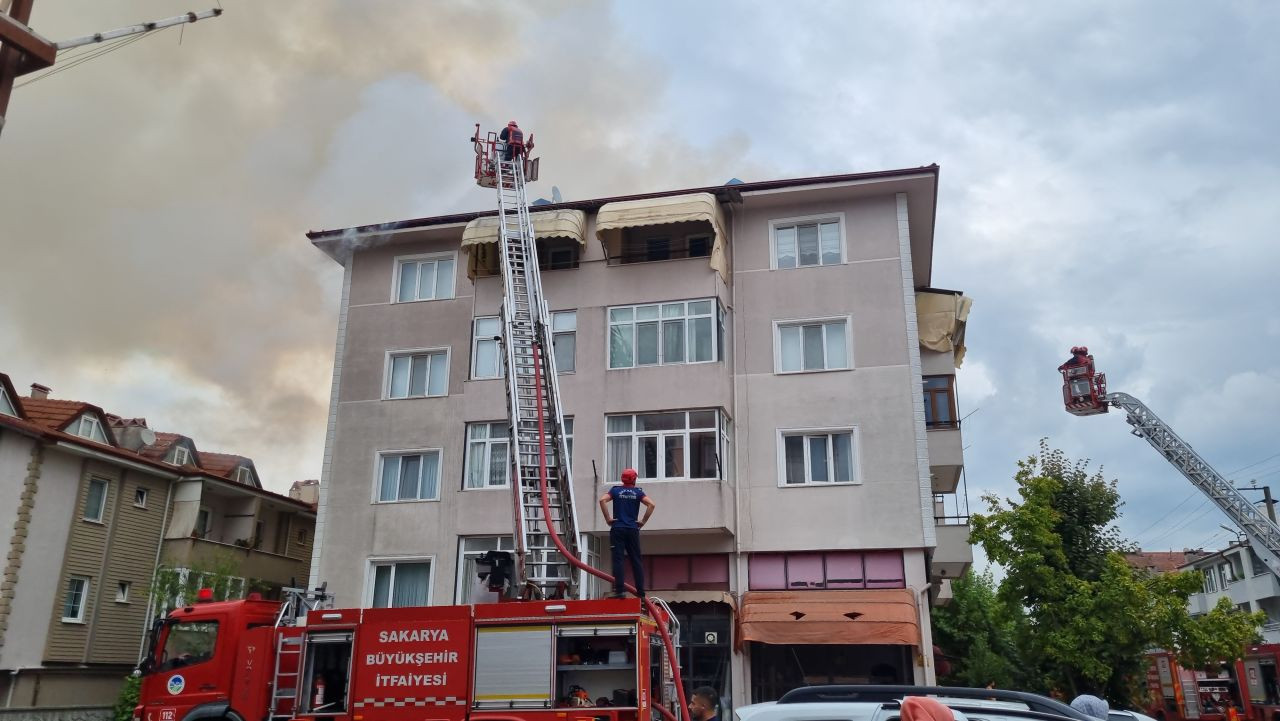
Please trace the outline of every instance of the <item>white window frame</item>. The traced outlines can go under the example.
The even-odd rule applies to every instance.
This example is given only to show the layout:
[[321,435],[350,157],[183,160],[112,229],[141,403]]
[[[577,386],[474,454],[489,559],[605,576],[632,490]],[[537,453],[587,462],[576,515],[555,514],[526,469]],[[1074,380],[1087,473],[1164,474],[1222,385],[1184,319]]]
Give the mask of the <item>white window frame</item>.
[[[834,316],[798,319],[773,320],[774,354],[774,373],[780,375],[849,371],[854,369],[853,355],[852,318],[850,314]],[[845,325],[845,349],[847,362],[846,366],[839,368],[829,368],[825,329],[823,333],[824,353],[824,368],[817,369],[784,370],[782,362],[783,352],[781,332],[784,327],[795,327],[809,325],[823,325],[842,321]],[[801,340],[802,345],[801,352],[803,357],[803,334]]]
[[190,461],[190,450],[184,445],[177,445],[174,450],[174,457],[173,464],[180,466],[187,465]]
[[[604,349],[606,370],[626,370],[675,365],[711,364],[721,362],[721,343],[725,314],[718,298],[714,296],[688,299],[614,306],[607,307],[605,316],[606,326]],[[709,317],[712,323],[711,334],[712,357],[708,360],[698,361],[687,360],[693,347],[690,341],[691,320]],[[635,326],[641,323],[658,323],[657,347],[658,363],[639,364],[638,357]],[[668,362],[663,357],[664,344],[663,321],[684,320],[685,326],[683,347],[685,360]],[[613,366],[612,361],[612,327],[626,325],[631,326],[631,346],[632,364],[625,366]],[[688,311],[688,303],[709,302],[713,305],[711,313],[690,315]],[[685,312],[679,317],[663,317],[662,306],[680,303],[685,305]],[[655,306],[660,310],[655,319],[636,320],[636,309]],[[613,311],[626,309],[632,310],[632,319],[628,321],[613,321]]]
[[[381,400],[409,400],[427,398],[440,398],[449,396],[449,389],[451,361],[451,346],[439,347],[386,350],[384,354],[384,376],[382,387]],[[396,358],[404,357],[426,356],[444,353],[445,372],[444,393],[431,395],[430,359],[427,363],[426,395],[392,396],[391,389],[393,381],[393,365]],[[412,372],[412,361],[410,361],[410,372]]]
[[470,589],[470,580],[465,573],[467,567],[466,560],[471,557],[478,557],[486,551],[466,551],[466,542],[470,540],[496,540],[496,550],[511,552],[515,557],[515,544],[513,536],[506,536],[460,536],[458,542],[458,549],[455,588],[455,604],[462,605],[470,604],[470,599],[466,596]]
[[128,581],[118,581],[117,584],[115,602],[121,604],[126,604],[130,603],[130,596],[132,583]]
[[427,598],[426,606],[433,605],[436,572],[438,567],[435,554],[430,555],[410,556],[399,555],[395,556],[373,556],[366,559],[366,565],[364,589],[362,603],[362,608],[373,608],[372,604],[374,599],[376,568],[382,566],[393,566],[392,578],[390,586],[391,594],[394,595],[395,579],[394,565],[401,563],[429,563]]
[[[92,579],[86,576],[70,575],[63,587],[61,622],[80,624],[85,623],[86,611]],[[77,581],[82,583],[76,615],[72,616],[65,615],[67,599],[71,591],[71,584]]]
[[[845,426],[810,428],[794,428],[776,429],[776,459],[777,483],[779,488],[804,488],[861,485],[863,481],[860,469],[862,454],[860,439],[860,428],[857,424]],[[808,480],[803,483],[786,483],[786,467],[785,436],[812,436],[829,435],[849,432],[851,436],[852,465],[850,481],[835,481],[815,482]],[[811,471],[809,460],[809,444],[807,439],[804,444],[805,462],[805,474],[807,480]],[[832,462],[828,467],[834,478],[834,444],[829,440],[827,445],[829,458]]]
[[[657,463],[660,469],[665,469],[666,448],[662,439],[669,436],[683,435],[684,468],[686,475],[681,477],[651,478],[640,477],[637,482],[648,483],[691,482],[719,482],[725,480],[728,462],[728,429],[731,421],[721,408],[694,408],[665,411],[650,411],[631,413],[610,413],[605,416],[605,446],[603,455],[606,472],[610,477],[605,480],[607,485],[618,485],[621,479],[614,476],[609,453],[610,439],[629,437],[631,441],[631,467],[637,468],[638,462],[640,438],[657,437],[659,454]],[[714,429],[701,427],[690,429],[688,415],[695,412],[713,412],[716,417],[715,431],[717,439],[717,453],[718,459],[716,476],[693,478],[687,476],[691,466],[692,449],[689,434],[695,432],[704,433]],[[661,413],[682,413],[686,414],[685,427],[681,429],[650,431],[636,431],[636,416],[652,415]],[[628,431],[609,432],[609,418],[632,417],[632,429]]]
[[235,477],[235,482],[251,486],[253,485],[254,475],[252,468],[246,465],[237,466]]
[[[82,520],[93,523],[101,524],[105,524],[105,512],[109,497],[111,484],[109,480],[95,477],[90,477],[88,481],[88,485],[85,498],[85,505],[82,509]],[[90,497],[90,490],[94,484],[102,484],[103,490],[96,517],[91,517],[88,513],[88,509],[87,505]]]
[[[847,230],[846,216],[843,211],[828,213],[772,219],[769,222],[770,270],[799,270],[807,268],[825,267],[848,264]],[[837,221],[838,225],[840,244],[841,260],[834,264],[800,265],[799,256],[799,249],[797,244],[797,264],[795,268],[780,268],[778,264],[777,229],[783,227],[833,221]],[[819,246],[819,256],[821,260],[821,246]]]
[[[508,489],[511,487],[511,462],[514,445],[510,430],[505,421],[478,421],[466,423],[464,427],[464,466],[463,491],[478,491]],[[507,463],[504,471],[507,481],[501,485],[490,485],[487,480],[491,475],[491,469],[488,467],[492,457],[491,448],[495,441],[505,442],[507,446]],[[486,471],[484,475],[485,485],[472,487],[468,485],[471,474],[471,447],[473,443],[485,443],[485,457]],[[494,425],[503,426],[507,431],[507,437],[500,439],[495,439],[490,435],[483,439],[472,440],[471,431],[472,427],[481,425],[490,426],[489,434]]]
[[[105,431],[100,420],[91,412],[87,412],[80,415],[74,423],[67,428],[67,432],[88,440],[105,444],[109,444]],[[71,430],[73,425],[76,430]]]
[[[566,309],[568,310],[554,311],[550,312],[551,320],[552,352],[554,355],[555,349],[555,340],[561,336],[573,336],[574,347],[573,362],[573,368],[568,370],[559,367],[558,362],[556,367],[557,374],[571,374],[576,373],[577,338],[576,336],[578,324],[577,317],[578,313],[577,309]],[[556,326],[556,316],[573,315],[574,321],[574,325],[573,330],[555,330]]]
[[[381,450],[375,453],[371,503],[383,505],[406,503],[439,502],[441,497],[441,489],[443,474],[443,448],[417,448],[413,449]],[[382,477],[385,460],[389,457],[398,457],[429,454],[434,452],[437,456],[436,481],[436,492],[434,498],[420,498],[385,500],[380,500]],[[421,488],[421,475],[418,486]]]
[[[202,506],[197,509],[197,514],[195,520],[195,527],[192,529],[197,533],[197,537],[201,539],[207,539],[212,530],[213,520],[213,512],[210,507]],[[205,513],[206,523],[202,529],[199,526],[201,512]]]
[[[457,293],[458,255],[457,251],[394,256],[393,260],[393,280],[390,292],[390,303],[394,304],[448,300],[455,298]],[[415,299],[402,301],[399,298],[399,293],[403,264],[410,262],[417,262],[438,261],[441,260],[453,260],[453,289],[448,297],[417,298],[415,293]]]
[[135,489],[134,507],[143,509],[147,508],[147,503],[149,499],[149,495],[150,489],[145,487],[140,486]]
[[17,411],[16,407],[3,384],[0,384],[0,414],[17,417]]
[[[488,336],[481,338],[477,333],[478,322],[484,320],[492,320],[498,323],[499,337],[503,332],[501,316],[475,316],[471,325],[471,356],[469,380],[489,380],[505,378],[505,356],[501,343],[496,340],[496,336]],[[497,371],[495,375],[478,375],[476,371],[477,351],[481,340],[494,343],[497,360]]]

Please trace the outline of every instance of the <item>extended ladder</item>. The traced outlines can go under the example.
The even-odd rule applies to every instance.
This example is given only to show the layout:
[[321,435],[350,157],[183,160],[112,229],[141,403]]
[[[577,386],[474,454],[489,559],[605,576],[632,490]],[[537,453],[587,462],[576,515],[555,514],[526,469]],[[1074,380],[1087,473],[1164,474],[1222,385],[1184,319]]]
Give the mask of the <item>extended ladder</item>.
[[1240,528],[1255,553],[1274,574],[1280,577],[1280,527],[1261,511],[1230,482],[1213,468],[1141,401],[1127,394],[1116,392],[1105,395],[1106,402],[1126,412],[1126,420],[1133,428],[1133,434],[1143,438],[1172,464],[1195,486],[1199,489]]
[[544,598],[581,597],[585,584],[555,547],[544,521],[540,483],[540,459],[541,443],[534,366],[538,363],[544,401],[541,421],[546,432],[547,490],[554,530],[574,557],[581,557],[582,546],[574,501],[568,453],[550,333],[549,314],[542,291],[533,228],[525,198],[524,159],[504,160],[499,153],[494,159],[504,290],[502,339],[505,352],[508,408],[511,428],[514,504],[518,531],[516,539],[517,578]]

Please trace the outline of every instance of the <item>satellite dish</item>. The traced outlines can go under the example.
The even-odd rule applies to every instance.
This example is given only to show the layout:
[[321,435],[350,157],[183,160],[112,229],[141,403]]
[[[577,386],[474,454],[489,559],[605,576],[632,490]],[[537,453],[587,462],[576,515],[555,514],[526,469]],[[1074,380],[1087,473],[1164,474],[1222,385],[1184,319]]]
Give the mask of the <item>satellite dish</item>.
[[563,202],[562,194],[558,187],[553,185],[552,188],[552,204],[558,204]]
[[144,445],[153,445],[156,441],[156,433],[152,430],[145,427],[141,429],[139,436]]

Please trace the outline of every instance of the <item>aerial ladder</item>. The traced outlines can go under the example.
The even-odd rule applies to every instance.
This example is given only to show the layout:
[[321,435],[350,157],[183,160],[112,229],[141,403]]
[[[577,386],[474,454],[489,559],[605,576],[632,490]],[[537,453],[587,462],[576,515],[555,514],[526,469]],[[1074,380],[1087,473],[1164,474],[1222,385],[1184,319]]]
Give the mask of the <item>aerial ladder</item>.
[[1106,413],[1113,407],[1124,411],[1133,434],[1145,440],[1221,510],[1237,526],[1260,560],[1280,578],[1280,526],[1261,511],[1228,480],[1211,466],[1186,442],[1141,401],[1126,393],[1108,392],[1105,374],[1096,372],[1093,357],[1085,346],[1071,348],[1072,358],[1059,367],[1063,380],[1063,394],[1066,410],[1076,416],[1088,416]]
[[[557,537],[572,557],[580,558],[583,545],[576,513],[565,429],[550,332],[550,318],[541,283],[533,228],[526,196],[526,180],[537,180],[537,161],[527,159],[534,138],[502,140],[492,131],[482,138],[478,123],[472,139],[477,153],[475,175],[479,186],[495,188],[498,202],[498,230],[503,284],[502,335],[507,387],[506,392],[510,430],[516,554],[514,590],[531,598],[585,598],[585,574],[574,567],[555,541]],[[541,474],[544,463],[547,477],[544,495]],[[544,513],[544,498],[551,513]]]

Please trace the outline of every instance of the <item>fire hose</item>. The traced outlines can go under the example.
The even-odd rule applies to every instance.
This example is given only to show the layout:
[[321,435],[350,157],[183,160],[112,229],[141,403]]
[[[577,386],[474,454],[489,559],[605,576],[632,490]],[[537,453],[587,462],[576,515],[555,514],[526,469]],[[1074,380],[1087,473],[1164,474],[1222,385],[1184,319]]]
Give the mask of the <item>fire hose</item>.
[[[540,492],[545,524],[555,546],[569,564],[609,583],[614,583],[614,577],[582,561],[570,552],[555,529],[548,494],[548,487],[543,407],[543,388],[541,378],[541,343],[533,343],[534,373],[539,435]],[[671,665],[678,703],[682,716],[687,713],[687,703],[675,647],[665,622],[656,624]],[[658,621],[662,618],[649,597],[641,597],[646,609],[651,617]],[[659,704],[655,706],[668,721],[680,721],[669,709]],[[625,584],[625,588],[635,594],[636,588],[630,584]]]

